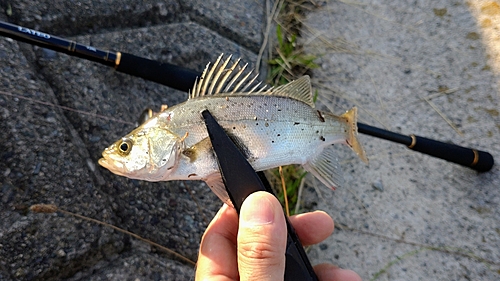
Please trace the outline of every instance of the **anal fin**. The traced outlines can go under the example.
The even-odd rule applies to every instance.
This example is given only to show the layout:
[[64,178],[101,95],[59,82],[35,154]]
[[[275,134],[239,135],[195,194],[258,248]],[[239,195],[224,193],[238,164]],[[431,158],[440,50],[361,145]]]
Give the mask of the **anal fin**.
[[326,147],[320,152],[311,158],[307,163],[303,165],[304,169],[312,174],[325,185],[333,189],[343,186],[343,178],[342,173],[338,159],[335,153],[333,144]]
[[220,173],[215,173],[209,176],[204,180],[205,182],[210,188],[222,201],[224,203],[232,207],[233,205],[226,190],[226,188]]

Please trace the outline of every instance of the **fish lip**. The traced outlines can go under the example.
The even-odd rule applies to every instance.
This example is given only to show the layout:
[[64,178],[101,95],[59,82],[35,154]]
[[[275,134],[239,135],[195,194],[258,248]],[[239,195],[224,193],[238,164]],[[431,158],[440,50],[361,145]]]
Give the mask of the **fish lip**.
[[107,168],[111,166],[109,162],[109,160],[111,160],[109,156],[108,148],[107,148],[102,152],[101,156],[103,157],[98,160],[98,164],[102,166],[103,167]]
[[114,160],[110,157],[110,153],[109,149],[107,149],[102,152],[102,158],[99,159],[98,162],[99,165],[111,171],[113,171],[117,169],[118,168]]
[[98,160],[98,164],[103,167],[107,169],[113,173],[122,176],[127,176],[118,165],[116,165],[114,160],[113,160],[106,156],[104,152],[103,154],[103,158],[101,158]]
[[107,160],[106,158],[103,154],[103,158],[98,159],[98,164],[103,167],[106,168],[110,167],[109,166],[108,158]]

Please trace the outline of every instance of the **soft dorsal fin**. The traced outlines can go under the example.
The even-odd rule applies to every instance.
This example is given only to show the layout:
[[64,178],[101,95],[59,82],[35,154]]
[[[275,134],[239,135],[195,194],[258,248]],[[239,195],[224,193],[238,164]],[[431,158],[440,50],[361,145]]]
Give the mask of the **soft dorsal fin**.
[[315,107],[313,99],[310,78],[308,75],[305,75],[296,80],[284,85],[282,85],[274,89],[269,90],[262,94],[266,94],[276,96],[287,97],[295,99],[303,102],[307,104],[313,108]]
[[[240,60],[236,60],[229,68],[226,68],[232,56],[223,61],[223,53],[217,59],[213,65],[209,68],[210,64],[207,65],[200,78],[196,80],[192,90],[189,95],[189,100],[208,95],[229,95],[233,94],[242,95],[268,95],[286,97],[298,100],[307,104],[314,108],[314,104],[312,95],[310,79],[307,75],[300,78],[285,85],[280,86],[276,88],[271,88],[265,91],[267,85],[260,87],[261,82],[256,82],[258,74],[251,77],[253,70],[244,75],[243,73],[247,66],[247,63],[242,67],[238,67]],[[240,68],[236,71],[234,71],[237,67]],[[253,85],[248,91],[247,89]]]

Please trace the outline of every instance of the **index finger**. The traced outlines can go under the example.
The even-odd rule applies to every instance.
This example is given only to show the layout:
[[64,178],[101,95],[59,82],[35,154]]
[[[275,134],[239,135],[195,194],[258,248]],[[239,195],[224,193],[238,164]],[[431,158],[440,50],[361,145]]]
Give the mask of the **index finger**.
[[334,223],[332,218],[326,213],[322,211],[315,211],[313,212],[305,213],[292,216],[289,219],[295,229],[296,232],[300,239],[301,243],[305,246],[316,244],[322,241],[332,234],[334,227]]

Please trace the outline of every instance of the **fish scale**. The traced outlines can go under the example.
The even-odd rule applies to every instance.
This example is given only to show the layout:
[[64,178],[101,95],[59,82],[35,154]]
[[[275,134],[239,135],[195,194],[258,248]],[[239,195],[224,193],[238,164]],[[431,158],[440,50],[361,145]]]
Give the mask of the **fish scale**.
[[[304,76],[288,84],[266,90],[257,86],[249,87],[255,77],[249,78],[250,74],[246,74],[240,79],[244,68],[234,73],[239,60],[227,69],[228,61],[223,61],[221,55],[210,69],[206,68],[199,80],[197,80],[187,101],[162,111],[110,146],[103,153],[98,163],[116,174],[131,178],[152,181],[185,180],[204,180],[223,202],[230,202],[220,175],[219,169],[201,113],[204,109],[208,109],[217,121],[239,147],[255,170],[259,171],[290,164],[300,164],[328,187],[333,188],[342,185],[342,177],[333,144],[341,143],[350,146],[362,160],[367,161],[365,154],[357,140],[356,107],[340,116],[327,112],[322,112],[314,108],[310,80],[309,76]],[[237,92],[241,84],[251,88],[250,92]],[[224,88],[227,92],[218,92]]]

